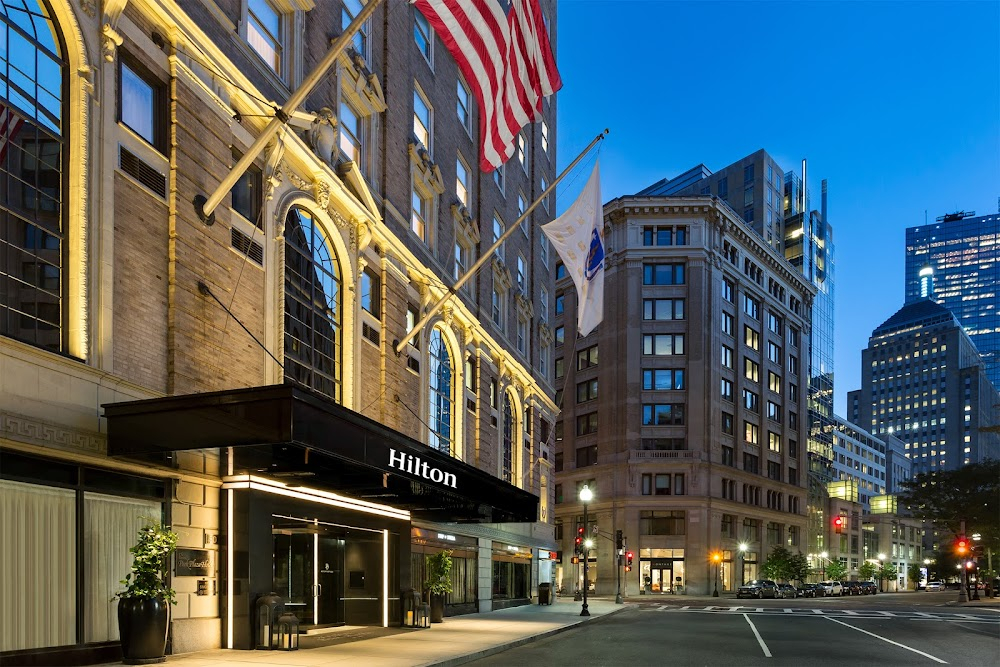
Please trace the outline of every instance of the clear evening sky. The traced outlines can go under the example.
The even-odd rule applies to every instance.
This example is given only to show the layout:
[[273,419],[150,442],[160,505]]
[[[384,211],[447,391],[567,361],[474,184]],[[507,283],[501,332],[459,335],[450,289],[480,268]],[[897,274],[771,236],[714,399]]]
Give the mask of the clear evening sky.
[[[1000,2],[712,2],[560,0],[558,14],[557,60],[565,86],[558,94],[558,164],[562,169],[606,126],[612,131],[600,149],[603,200],[635,192],[664,177],[671,178],[702,162],[713,172],[763,147],[787,170],[799,170],[802,157],[807,159],[812,208],[819,209],[819,179],[829,180],[829,217],[835,232],[835,397],[837,414],[844,415],[846,392],[860,387],[860,354],[872,330],[903,305],[905,229],[949,212],[975,210],[979,216],[997,211],[1000,194]],[[557,191],[560,212],[570,204],[586,180],[592,161],[587,161],[585,173],[573,173]]]

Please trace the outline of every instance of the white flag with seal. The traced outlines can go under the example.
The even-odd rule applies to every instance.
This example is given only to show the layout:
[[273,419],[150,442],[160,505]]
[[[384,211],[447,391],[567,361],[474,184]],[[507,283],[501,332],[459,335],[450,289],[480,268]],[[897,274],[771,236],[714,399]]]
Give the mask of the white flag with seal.
[[575,202],[560,216],[541,228],[562,259],[567,272],[572,278],[576,286],[578,295],[578,331],[581,336],[586,336],[599,324],[603,317],[604,268],[605,252],[603,233],[603,210],[600,192],[599,164],[595,163],[592,175]]

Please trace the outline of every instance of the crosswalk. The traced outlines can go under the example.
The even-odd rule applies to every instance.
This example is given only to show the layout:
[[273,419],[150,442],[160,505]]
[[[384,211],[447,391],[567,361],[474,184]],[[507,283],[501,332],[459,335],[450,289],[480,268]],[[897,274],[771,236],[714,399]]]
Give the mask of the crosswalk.
[[754,614],[784,616],[804,616],[845,618],[926,620],[941,621],[985,622],[1000,625],[1000,615],[975,614],[952,612],[928,612],[905,610],[892,611],[863,609],[852,610],[829,608],[824,609],[783,607],[759,607],[735,605],[681,606],[664,604],[643,606],[639,610],[650,612],[729,614]]

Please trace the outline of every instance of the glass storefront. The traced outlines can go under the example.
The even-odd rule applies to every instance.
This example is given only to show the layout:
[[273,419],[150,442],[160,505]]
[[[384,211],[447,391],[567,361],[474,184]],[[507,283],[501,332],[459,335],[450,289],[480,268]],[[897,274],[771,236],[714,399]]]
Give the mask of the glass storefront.
[[528,599],[531,595],[531,573],[532,553],[530,548],[521,546],[508,546],[504,549],[494,548],[492,555],[492,597],[495,601],[502,600]]
[[640,568],[640,576],[645,588],[646,593],[675,594],[684,592],[686,583],[685,576],[684,549],[656,549],[646,548],[639,550]]
[[422,592],[426,578],[426,557],[448,549],[452,554],[452,565],[451,576],[452,592],[445,597],[446,613],[466,613],[478,611],[478,552],[476,539],[468,537],[449,534],[445,535],[432,530],[413,527],[411,531],[411,580],[410,587],[414,590]]

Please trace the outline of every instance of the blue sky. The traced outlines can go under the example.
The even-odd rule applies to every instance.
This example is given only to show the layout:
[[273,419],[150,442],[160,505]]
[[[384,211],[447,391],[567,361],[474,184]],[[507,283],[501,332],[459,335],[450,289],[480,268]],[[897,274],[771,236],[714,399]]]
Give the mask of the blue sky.
[[[671,178],[700,162],[715,171],[763,147],[787,170],[798,170],[802,157],[807,159],[813,209],[819,207],[819,179],[829,180],[829,216],[834,229],[836,270],[835,403],[838,414],[844,414],[846,392],[860,387],[860,353],[873,329],[902,306],[905,228],[956,210],[974,210],[980,215],[998,211],[1000,181],[1000,2],[711,2],[559,0],[557,60],[565,86],[558,94],[558,163],[563,168],[606,126],[612,131],[600,149],[603,200],[635,192],[663,177]],[[585,174],[571,175],[557,191],[560,211],[570,204],[586,180]]]

